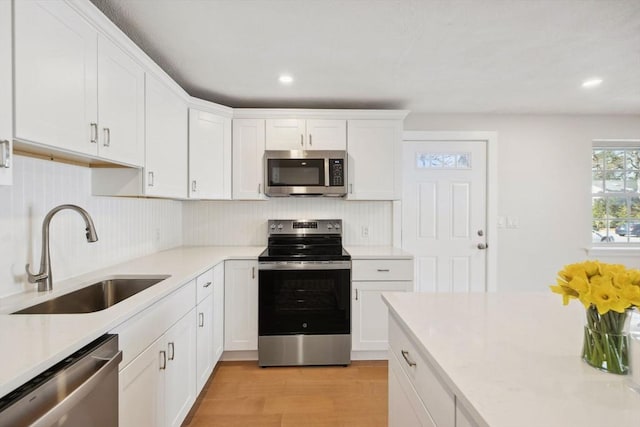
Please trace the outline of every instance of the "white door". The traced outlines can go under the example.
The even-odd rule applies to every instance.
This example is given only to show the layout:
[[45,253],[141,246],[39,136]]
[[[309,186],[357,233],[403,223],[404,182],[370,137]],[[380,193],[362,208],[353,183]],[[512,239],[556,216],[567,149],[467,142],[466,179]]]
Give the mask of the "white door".
[[416,289],[420,291],[459,292],[486,291],[487,201],[487,141],[430,140],[403,142],[402,247],[415,255],[416,263]]

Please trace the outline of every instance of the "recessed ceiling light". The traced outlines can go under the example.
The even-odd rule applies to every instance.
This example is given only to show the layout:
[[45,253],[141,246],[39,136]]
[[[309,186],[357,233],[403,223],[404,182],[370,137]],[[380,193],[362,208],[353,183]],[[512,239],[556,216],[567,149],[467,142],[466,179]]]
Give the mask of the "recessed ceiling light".
[[293,76],[284,74],[279,76],[279,82],[283,84],[291,84],[293,81]]
[[591,88],[599,86],[603,81],[601,78],[596,77],[594,78],[587,79],[582,82],[582,87],[587,88]]

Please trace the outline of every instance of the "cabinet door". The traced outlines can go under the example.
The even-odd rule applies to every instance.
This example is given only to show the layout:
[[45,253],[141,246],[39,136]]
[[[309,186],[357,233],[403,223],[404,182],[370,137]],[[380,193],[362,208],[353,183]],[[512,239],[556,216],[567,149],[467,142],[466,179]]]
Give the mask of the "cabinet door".
[[353,200],[392,200],[400,198],[400,148],[402,125],[400,120],[349,120],[348,125],[348,182],[349,186],[347,198]]
[[213,296],[210,295],[199,303],[196,310],[197,314],[197,337],[196,335],[197,347],[196,361],[197,369],[197,385],[196,394],[200,393],[213,371],[214,363],[213,334],[214,321],[213,320]]
[[119,373],[119,427],[164,426],[164,369],[166,361],[161,353],[164,349],[164,338],[162,337],[154,342],[143,352],[123,369]]
[[225,351],[232,350],[257,350],[258,332],[258,265],[256,261],[225,261],[225,322],[224,347]]
[[224,349],[224,306],[225,302],[224,281],[224,263],[214,266],[213,303],[213,353],[214,357],[213,362],[214,366],[219,361]]
[[165,372],[165,425],[175,427],[180,426],[196,399],[196,334],[195,309],[194,308],[165,333],[166,344],[167,366]]
[[412,291],[412,282],[395,281],[383,282],[364,282],[352,281],[353,290],[352,295],[353,300],[352,307],[352,350],[356,351],[360,350],[383,351],[388,349],[388,309],[381,297],[382,292]]
[[135,61],[110,41],[103,36],[98,36],[98,99],[99,105],[98,130],[99,156],[110,160],[140,167],[144,165],[144,71]]
[[152,196],[186,198],[187,192],[187,134],[188,130],[187,107],[184,101],[178,96],[147,73],[146,78],[145,106],[146,110],[146,141],[145,194]]
[[6,1],[1,1],[0,4],[0,185],[12,185],[12,179],[13,161],[12,156],[12,138],[13,134],[12,129],[13,122],[12,91],[12,21],[12,2]]
[[388,377],[388,396],[389,416],[388,423],[389,427],[437,427],[433,421],[406,375],[399,366],[399,363],[395,355],[391,354],[389,358]]
[[231,199],[231,119],[194,109],[189,109],[189,197],[197,199]]
[[63,1],[15,1],[15,132],[18,139],[49,145],[84,154],[97,155],[97,56],[97,31]]
[[234,199],[255,200],[264,199],[263,176],[263,159],[265,147],[265,121],[258,119],[233,119],[233,177],[232,186]]
[[306,136],[305,121],[297,119],[266,119],[266,143],[265,145],[267,150],[301,150],[305,148]]
[[316,120],[306,120],[306,148],[309,150],[346,150],[347,143],[346,120],[337,120],[320,119]]

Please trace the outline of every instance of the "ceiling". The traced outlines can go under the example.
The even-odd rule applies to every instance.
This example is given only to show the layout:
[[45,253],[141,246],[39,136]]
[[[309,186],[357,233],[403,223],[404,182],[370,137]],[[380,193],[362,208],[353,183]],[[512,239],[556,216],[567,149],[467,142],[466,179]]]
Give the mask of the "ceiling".
[[[191,95],[233,107],[314,108],[397,108],[433,113],[640,114],[640,0],[251,0],[91,0]],[[582,89],[582,80],[596,76],[604,80],[598,88]],[[278,75],[289,72],[295,80],[289,86],[278,83]]]

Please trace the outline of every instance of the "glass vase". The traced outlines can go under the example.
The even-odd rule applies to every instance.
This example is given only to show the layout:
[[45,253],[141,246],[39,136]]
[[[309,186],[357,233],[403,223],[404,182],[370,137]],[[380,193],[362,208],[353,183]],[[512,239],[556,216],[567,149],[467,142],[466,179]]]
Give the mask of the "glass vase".
[[583,360],[592,366],[607,372],[623,375],[629,372],[629,359],[628,312],[620,313],[612,311],[600,315],[595,307],[591,306],[587,309],[586,324],[584,328],[584,338],[582,354]]

